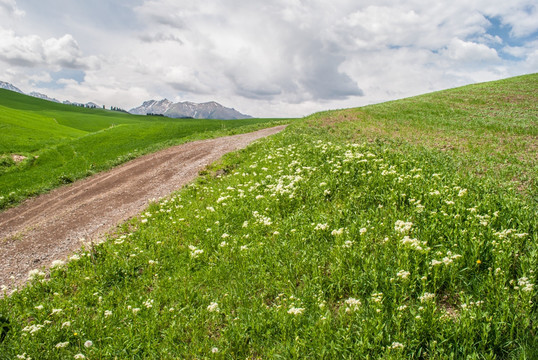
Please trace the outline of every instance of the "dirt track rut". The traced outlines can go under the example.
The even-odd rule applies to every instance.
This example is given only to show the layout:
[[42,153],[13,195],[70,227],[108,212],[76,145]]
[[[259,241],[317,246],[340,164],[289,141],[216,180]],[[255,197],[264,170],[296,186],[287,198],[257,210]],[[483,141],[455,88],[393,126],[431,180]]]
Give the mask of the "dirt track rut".
[[122,222],[137,214],[145,208],[150,200],[164,197],[193,180],[202,169],[225,154],[245,147],[255,140],[280,132],[286,126],[278,126],[249,133],[187,143],[138,158],[111,170],[60,188],[49,193],[26,201],[19,206],[0,213],[0,286],[4,285],[10,288],[25,281],[29,270],[49,265],[53,260],[64,259],[70,253],[78,249],[85,242],[95,241]]

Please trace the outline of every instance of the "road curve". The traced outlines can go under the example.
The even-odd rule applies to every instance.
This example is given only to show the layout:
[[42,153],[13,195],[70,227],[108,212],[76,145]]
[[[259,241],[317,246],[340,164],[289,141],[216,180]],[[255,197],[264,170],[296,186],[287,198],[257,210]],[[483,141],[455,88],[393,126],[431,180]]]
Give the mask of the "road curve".
[[140,157],[110,170],[57,189],[35,198],[30,199],[18,206],[0,213],[0,284],[10,288],[25,281],[30,270],[50,265],[53,260],[64,259],[70,253],[80,248],[82,241],[86,242],[95,241],[119,224],[141,212],[148,204],[150,200],[167,196],[193,180],[201,170],[227,153],[243,148],[255,140],[280,132],[287,126],[283,125],[249,133],[192,142],[172,147]]

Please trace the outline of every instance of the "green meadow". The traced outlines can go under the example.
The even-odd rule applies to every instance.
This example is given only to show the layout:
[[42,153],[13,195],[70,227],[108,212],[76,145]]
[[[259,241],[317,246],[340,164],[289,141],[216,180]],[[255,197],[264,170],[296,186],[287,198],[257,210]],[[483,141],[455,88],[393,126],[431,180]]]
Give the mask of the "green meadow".
[[[98,172],[105,170],[141,155],[188,141],[250,131],[278,124],[279,119],[214,120],[174,119],[158,116],[136,116],[124,113],[99,109],[89,109],[55,103],[34,98],[9,91],[0,89],[0,209],[16,204],[25,199]],[[13,161],[11,154],[23,155],[27,159],[19,163]]]
[[538,74],[496,81],[361,108],[323,112],[293,122],[286,130],[227,156],[201,173],[199,179],[125,223],[103,243],[82,250],[66,261],[55,261],[49,273],[37,268],[29,274],[29,285],[0,299],[1,330],[0,359],[178,359],[532,359],[538,358],[538,245],[537,166]]

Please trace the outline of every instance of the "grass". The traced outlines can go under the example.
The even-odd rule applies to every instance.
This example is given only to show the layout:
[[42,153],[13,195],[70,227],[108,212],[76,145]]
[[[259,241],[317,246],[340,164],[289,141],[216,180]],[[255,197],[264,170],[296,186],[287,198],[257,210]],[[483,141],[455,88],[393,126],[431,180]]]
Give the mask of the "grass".
[[538,85],[538,73],[491,83],[479,84],[366,107],[321,113],[311,117],[310,121],[314,127],[321,123],[337,136],[351,141],[357,138],[391,141],[395,147],[400,143],[410,143],[445,152],[450,156],[458,159],[458,166],[473,176],[483,176],[497,179],[506,184],[510,184],[532,195],[536,194],[538,167],[536,160],[538,156],[538,109],[536,92]]
[[[285,131],[230,155],[208,168],[197,181],[169,198],[150,206],[143,214],[122,226],[108,241],[83,250],[66,263],[57,262],[48,276],[38,270],[32,272],[30,284],[0,301],[5,327],[0,358],[197,358],[490,359],[535,359],[538,355],[537,275],[538,261],[537,208],[532,186],[535,176],[523,161],[508,164],[512,170],[529,174],[525,190],[505,173],[482,172],[478,175],[466,165],[483,158],[496,167],[501,158],[465,143],[448,151],[432,137],[441,132],[456,144],[458,139],[480,138],[488,150],[495,133],[511,133],[511,142],[534,136],[534,103],[520,109],[521,118],[505,116],[501,122],[518,122],[519,130],[482,119],[493,126],[481,131],[479,124],[463,125],[446,115],[462,104],[459,98],[466,98],[466,116],[481,113],[491,93],[517,92],[519,80],[524,90],[531,78],[536,89],[536,75],[468,87],[375,106],[318,114],[289,126]],[[415,102],[425,124],[411,110]],[[504,109],[503,100],[489,106]],[[506,149],[519,148],[515,142]]]
[[[27,198],[50,190],[56,187],[107,169],[144,154],[187,141],[250,131],[264,127],[275,125],[283,121],[278,119],[218,120],[182,120],[153,116],[137,116],[99,109],[87,109],[64,105],[33,98],[5,90],[0,90],[0,131],[2,131],[0,146],[0,209],[15,205]],[[16,164],[11,158],[12,154],[26,156],[26,161]]]

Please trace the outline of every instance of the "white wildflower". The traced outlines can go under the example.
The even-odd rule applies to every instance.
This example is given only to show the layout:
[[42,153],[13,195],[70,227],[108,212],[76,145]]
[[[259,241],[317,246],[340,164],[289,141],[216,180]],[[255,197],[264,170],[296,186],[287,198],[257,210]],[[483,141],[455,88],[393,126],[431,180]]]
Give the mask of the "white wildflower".
[[434,299],[435,298],[435,294],[434,293],[430,293],[426,292],[421,296],[419,298],[421,302],[426,302]]
[[529,280],[527,277],[523,277],[519,279],[518,280],[518,284],[522,291],[529,292],[531,292],[532,291],[534,286]]
[[88,348],[92,346],[93,344],[93,342],[89,340],[85,342],[84,345],[87,349]]
[[297,308],[292,306],[287,312],[289,314],[298,315],[303,314],[303,313],[305,309],[303,308]]
[[63,348],[69,345],[69,342],[61,342],[57,344],[54,346],[57,348]]
[[344,248],[351,248],[354,243],[354,242],[350,240],[346,240],[342,246]]
[[354,311],[358,310],[360,305],[361,305],[361,301],[357,299],[353,298],[349,298],[344,302],[349,306],[344,310],[347,312]]
[[51,264],[50,268],[59,268],[63,266],[64,264],[65,266],[65,262],[61,260],[54,260]]
[[190,256],[193,258],[197,258],[198,256],[204,252],[204,250],[196,248],[195,246],[191,245],[189,245],[189,249],[191,250]]
[[44,327],[44,325],[38,324],[34,325],[31,325],[27,326],[21,330],[24,332],[28,332],[31,334],[32,334],[40,330]]
[[81,353],[74,355],[74,359],[85,359],[86,357]]
[[401,241],[402,245],[408,246],[416,250],[420,251],[424,249],[423,246],[426,246],[426,242],[421,242],[415,238],[411,238],[408,236],[404,236],[404,237]]
[[28,280],[32,280],[32,279],[40,277],[44,277],[45,275],[46,274],[38,269],[32,269],[34,270],[30,270],[28,274]]
[[344,228],[339,228],[337,231],[336,229],[331,232],[331,235],[336,236],[342,235],[344,231]]
[[400,270],[399,272],[398,270],[397,277],[399,277],[403,279],[407,279],[409,277],[410,273],[410,272],[404,270]]
[[371,300],[378,303],[382,302],[383,298],[383,293],[373,293],[371,296]]
[[220,310],[217,302],[211,302],[210,305],[207,306],[207,310],[210,312],[219,312]]
[[72,326],[71,325],[71,322],[69,321],[65,322],[61,325],[61,328],[68,327]]
[[403,349],[404,347],[404,345],[398,342],[393,342],[390,347],[393,349]]
[[211,350],[212,353],[218,353],[219,351],[220,350],[216,347],[213,347]]
[[328,224],[326,223],[323,224],[319,223],[318,223],[314,229],[315,230],[326,230],[328,228]]
[[108,317],[112,315],[112,311],[109,310],[105,310],[104,315],[106,317]]

